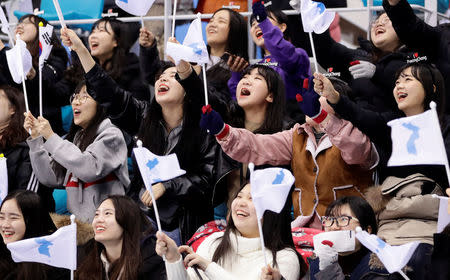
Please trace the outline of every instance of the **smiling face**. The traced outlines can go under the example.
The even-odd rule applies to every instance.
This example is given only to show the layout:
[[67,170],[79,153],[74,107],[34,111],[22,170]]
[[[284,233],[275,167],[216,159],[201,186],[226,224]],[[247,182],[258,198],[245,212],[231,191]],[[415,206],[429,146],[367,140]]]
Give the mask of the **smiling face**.
[[92,225],[94,232],[95,236],[94,237],[96,241],[103,244],[108,243],[113,244],[122,241],[123,235],[123,229],[117,222],[116,217],[116,213],[114,205],[111,199],[105,199],[97,209],[93,220]]
[[162,106],[167,105],[182,105],[184,100],[185,91],[179,82],[174,78],[177,72],[175,67],[170,67],[165,70],[160,76],[158,80],[155,83],[155,98],[158,104]]
[[230,13],[225,10],[221,10],[216,12],[209,22],[206,27],[206,36],[208,45],[215,48],[225,48],[228,40],[228,36],[230,28]]
[[32,23],[31,17],[26,17],[20,22],[18,24],[15,31],[15,34],[19,34],[21,39],[26,43],[30,43],[34,41],[38,35],[38,31],[33,21]]
[[2,90],[0,90],[0,127],[4,126],[4,125],[8,124],[11,119],[11,117],[14,113],[14,110],[4,91]]
[[258,68],[253,68],[250,73],[245,75],[240,81],[237,86],[236,92],[238,104],[245,110],[254,107],[256,107],[264,109],[268,104],[273,102],[273,96],[268,90],[268,86],[266,81],[264,77],[258,72]]
[[386,13],[381,14],[376,21],[372,23],[371,30],[371,39],[374,45],[382,51],[391,52],[395,51],[401,44],[400,40],[397,35],[392,25],[392,23]]
[[95,57],[101,61],[104,61],[112,57],[114,49],[118,44],[116,38],[115,40],[115,35],[109,22],[102,21],[94,28],[88,38],[89,46],[92,56]]
[[5,244],[17,241],[22,240],[25,234],[26,228],[24,218],[22,212],[19,208],[16,199],[9,199],[3,203],[2,207],[0,211],[0,225],[1,235]]
[[88,94],[86,90],[86,86],[83,86],[80,91],[80,92],[76,94],[71,97],[71,101],[73,112],[74,120],[74,124],[79,126],[85,129],[90,123],[96,114],[97,112],[97,102]]
[[238,194],[236,198],[232,201],[231,208],[231,216],[236,227],[242,236],[249,238],[259,237],[259,234],[257,220],[256,211],[252,201],[250,184],[247,184]]
[[[253,20],[252,22],[250,31],[253,42],[259,47],[263,47],[264,49],[264,42],[263,33],[256,20]],[[273,16],[269,14],[269,16],[267,17],[272,24],[272,25],[278,27],[283,33],[286,29],[286,24],[279,24],[277,20],[273,18]]]
[[398,105],[399,110],[403,111],[407,116],[415,115],[424,112],[425,91],[421,82],[414,77],[411,72],[411,67],[404,69],[397,79],[393,93],[394,93],[394,97]]

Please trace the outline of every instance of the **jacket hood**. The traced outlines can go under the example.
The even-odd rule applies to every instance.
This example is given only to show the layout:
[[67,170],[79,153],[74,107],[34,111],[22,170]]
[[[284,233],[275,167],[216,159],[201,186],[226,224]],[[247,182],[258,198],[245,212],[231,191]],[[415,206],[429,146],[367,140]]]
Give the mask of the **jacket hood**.
[[[77,246],[83,245],[87,243],[87,241],[88,241],[94,237],[94,233],[91,225],[87,223],[81,221],[75,218],[75,222],[77,226]],[[71,223],[69,215],[62,215],[54,213],[50,213],[50,215],[55,225],[58,229],[61,227],[69,225]]]

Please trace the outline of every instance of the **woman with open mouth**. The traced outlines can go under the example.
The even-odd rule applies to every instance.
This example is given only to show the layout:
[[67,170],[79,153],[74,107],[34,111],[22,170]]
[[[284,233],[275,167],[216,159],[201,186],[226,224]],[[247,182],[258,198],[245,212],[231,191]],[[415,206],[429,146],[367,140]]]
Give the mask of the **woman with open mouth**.
[[[43,113],[44,117],[48,119],[58,134],[64,134],[60,107],[68,104],[70,93],[66,94],[59,92],[53,91],[53,85],[62,79],[63,73],[66,68],[68,60],[67,53],[53,31],[50,40],[53,46],[49,55],[42,67],[42,75]],[[20,37],[26,44],[27,49],[32,57],[32,67],[26,78],[27,95],[31,113],[35,115],[39,115],[39,58],[40,54],[39,43],[39,25],[41,22],[44,28],[48,23],[44,18],[31,14],[27,14],[20,18],[14,34]],[[0,59],[2,67],[0,71],[0,83],[9,85],[17,88],[22,91],[22,84],[16,84],[13,80],[7,65],[6,54],[7,48],[0,41]]]
[[[189,246],[178,246],[173,240],[164,233],[158,232],[157,239],[156,252],[161,256],[165,256],[168,280],[175,279],[199,279],[193,269],[197,269],[204,279],[276,279],[297,280],[306,273],[306,265],[301,257],[296,251],[292,239],[290,224],[291,199],[288,197],[282,210],[278,213],[266,210],[262,218],[262,229],[266,248],[264,253],[267,257],[268,267],[264,267],[264,258],[261,243],[255,207],[252,200],[250,184],[245,182],[234,198],[231,206],[229,220],[225,232],[216,232],[207,237],[200,245],[195,253]],[[181,253],[188,254],[182,257]]]
[[[213,139],[197,125],[200,121],[201,107],[204,101],[204,90],[201,80],[188,62],[181,60],[178,65],[168,62],[164,62],[156,77],[155,88],[155,98],[150,102],[141,101],[134,98],[130,92],[121,88],[94,60],[77,35],[71,29],[64,29],[61,36],[64,44],[71,47],[79,56],[86,75],[88,87],[93,90],[93,98],[105,107],[108,115],[116,125],[131,135],[136,135],[151,152],[158,155],[176,154],[182,169],[186,170],[186,175],[152,185],[157,203],[163,231],[171,232],[179,244],[186,242],[201,225],[213,219],[213,207],[212,203],[213,189],[214,151],[216,146]],[[148,215],[155,220],[150,193],[145,188],[137,167],[135,166],[136,173],[129,194],[139,203],[148,210]]]
[[102,201],[96,210],[92,225],[94,233],[94,238],[86,244],[83,249],[85,256],[82,260],[76,272],[75,279],[108,279],[112,280],[127,279],[137,279],[141,280],[148,279],[165,279],[165,271],[163,259],[157,255],[155,251],[156,239],[154,235],[154,229],[150,224],[148,219],[136,203],[130,198],[126,196],[116,195],[111,195]]
[[31,135],[27,140],[30,150],[31,165],[38,180],[49,187],[58,187],[65,186],[67,193],[67,209],[79,219],[86,222],[92,221],[96,207],[99,203],[110,194],[124,194],[130,183],[127,162],[127,147],[121,130],[114,126],[106,116],[105,110],[92,97],[92,91],[87,91],[86,84],[82,80],[70,100],[73,112],[73,122],[68,134],[64,139],[53,132],[52,128],[46,119],[42,117],[35,118],[30,112],[26,113],[24,128],[31,131]]
[[0,231],[2,239],[0,243],[0,279],[23,279],[38,280],[42,279],[55,280],[70,279],[70,274],[69,270],[49,266],[41,263],[25,262],[16,263],[12,260],[10,251],[6,247],[7,244],[25,239],[38,237],[52,234],[56,229],[45,205],[43,200],[36,193],[26,190],[17,190],[19,191],[9,193],[2,202],[0,208]]

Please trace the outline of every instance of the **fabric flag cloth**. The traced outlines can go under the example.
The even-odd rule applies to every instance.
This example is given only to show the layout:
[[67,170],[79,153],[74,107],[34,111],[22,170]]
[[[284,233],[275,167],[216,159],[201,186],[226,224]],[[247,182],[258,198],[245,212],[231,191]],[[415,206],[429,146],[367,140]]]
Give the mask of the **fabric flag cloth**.
[[6,156],[5,158],[3,154],[0,154],[0,204],[6,196],[8,192],[8,180],[7,165],[7,161]]
[[39,26],[39,67],[42,68],[44,63],[47,59],[50,54],[52,48],[51,39],[53,30],[53,26],[49,24],[48,23],[45,27]]
[[352,230],[340,230],[336,231],[323,232],[313,236],[314,247],[319,246],[317,247],[324,246],[329,246],[327,245],[323,245],[325,241],[329,241],[332,243],[332,247],[338,252],[347,252],[355,250],[355,232]]
[[437,233],[441,233],[448,224],[450,224],[450,220],[449,197],[439,196],[438,197],[440,201],[439,210],[437,229]]
[[302,21],[304,32],[314,32],[320,34],[326,31],[329,27],[335,17],[335,12],[327,11],[324,4],[320,2],[316,2],[311,0],[302,0],[301,3],[301,9],[300,9]]
[[356,230],[356,237],[364,246],[377,255],[389,273],[400,272],[402,268],[406,266],[412,255],[416,249],[420,242],[416,241],[407,243],[403,245],[397,246],[392,246],[386,243],[375,235],[362,230],[359,226]]
[[253,171],[250,176],[251,192],[252,200],[255,207],[258,219],[262,218],[265,211],[268,210],[278,213],[281,211],[285,204],[291,188],[295,180],[294,176],[288,170],[281,168],[277,168],[269,168]]
[[180,60],[184,60],[190,62],[195,62],[199,64],[206,64],[209,59],[207,48],[205,43],[203,40],[201,24],[201,20],[198,18],[193,20],[189,27],[189,28],[182,45],[170,42],[167,42],[166,50],[166,54],[174,59],[176,65]]
[[391,135],[392,139],[392,153],[387,165],[390,166],[416,165],[421,164],[430,164],[447,165],[447,158],[444,144],[436,113],[432,109],[421,114],[397,119],[387,122],[392,131]]
[[[26,43],[22,40],[18,38],[16,41],[16,45],[10,50],[6,51],[6,56],[9,69],[12,77],[14,81],[18,84],[22,83],[22,75],[26,76],[32,68],[32,59],[31,55],[26,46]],[[20,61],[23,63],[23,68],[20,66]],[[23,58],[20,60],[20,56]]]
[[134,154],[145,185],[147,189],[151,189],[151,185],[159,182],[166,181],[179,176],[183,175],[187,172],[181,169],[177,158],[176,154],[172,154],[165,156],[158,156],[152,153],[147,149],[143,147],[139,147],[133,149]]
[[115,0],[116,5],[128,13],[137,16],[145,16],[153,4],[155,0]]
[[34,262],[43,263],[51,266],[70,269],[71,270],[75,270],[77,265],[76,231],[76,223],[71,224],[60,228],[51,235],[34,238],[25,239],[7,244],[7,248],[11,251],[11,256],[15,262]]
[[2,25],[1,30],[4,33],[9,35],[9,23],[3,10],[4,9],[0,7],[0,21]]

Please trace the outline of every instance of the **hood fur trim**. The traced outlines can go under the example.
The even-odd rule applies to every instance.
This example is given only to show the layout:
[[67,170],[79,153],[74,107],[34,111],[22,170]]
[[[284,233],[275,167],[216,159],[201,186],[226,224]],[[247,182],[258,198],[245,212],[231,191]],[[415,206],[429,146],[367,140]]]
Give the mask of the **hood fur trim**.
[[[82,222],[77,219],[75,219],[75,221],[77,225],[77,246],[83,245],[88,241],[94,237],[94,233],[91,225],[87,223]],[[57,228],[64,226],[70,225],[70,216],[66,215],[62,215],[54,213],[50,213],[50,215],[54,223]]]

